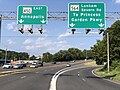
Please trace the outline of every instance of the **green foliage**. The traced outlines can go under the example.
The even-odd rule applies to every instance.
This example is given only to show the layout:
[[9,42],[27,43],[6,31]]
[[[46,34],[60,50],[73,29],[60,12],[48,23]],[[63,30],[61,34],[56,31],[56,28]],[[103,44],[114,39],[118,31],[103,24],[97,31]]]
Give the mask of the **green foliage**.
[[[8,60],[12,60],[16,59],[19,60],[19,59],[23,60],[27,60],[29,57],[28,53],[24,52],[19,52],[11,51],[7,51],[7,58]],[[6,51],[1,49],[0,50],[0,59],[5,59],[5,55]]]
[[30,60],[36,60],[36,58],[33,54],[30,58]]
[[53,61],[53,55],[48,52],[44,53],[43,52],[43,57],[42,61],[45,62],[49,62]]
[[91,47],[93,54],[94,59],[96,60],[96,64],[98,64],[99,65],[104,63],[105,61],[106,63],[107,57],[106,53],[107,55],[106,49],[106,45],[103,39],[102,41],[98,40],[97,40],[97,44],[96,44],[92,47]]
[[[86,58],[86,51],[87,53],[87,57],[88,59],[92,58],[92,51],[90,50],[84,50],[82,51],[76,48],[70,48],[67,50],[61,50],[53,55],[52,58],[53,61],[62,61],[60,62],[65,61],[78,60],[82,60]],[[44,55],[44,54],[43,53],[43,55]]]
[[[114,67],[117,63],[114,62],[119,61],[120,61],[120,20],[119,20],[117,21],[112,25],[111,26],[110,28],[106,28],[108,29],[104,32],[108,33],[107,32],[109,33],[109,40],[110,54],[110,66],[113,66],[114,63]],[[93,54],[93,55],[95,59],[97,64],[102,64],[107,61],[107,48],[106,50],[107,46],[107,42],[106,44],[107,40],[107,37],[105,33],[103,40],[99,41],[101,40],[97,40],[97,43],[92,47],[91,47]]]

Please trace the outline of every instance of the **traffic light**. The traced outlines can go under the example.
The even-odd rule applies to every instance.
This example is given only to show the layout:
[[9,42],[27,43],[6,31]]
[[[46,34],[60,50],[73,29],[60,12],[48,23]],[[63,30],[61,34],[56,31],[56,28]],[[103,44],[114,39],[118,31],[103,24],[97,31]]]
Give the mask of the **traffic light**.
[[24,30],[24,26],[23,24],[21,28],[18,28],[18,32],[19,31],[23,34],[24,33],[23,28]]
[[43,28],[38,28],[38,30],[42,35],[43,31],[42,33]]
[[75,29],[70,30],[72,31],[72,33],[73,35],[76,30],[77,29]]
[[104,33],[104,29],[99,29],[99,33],[100,35],[103,31]]
[[89,33],[91,29],[86,29],[86,34],[88,34]]
[[23,34],[24,33],[23,28],[18,28],[18,32],[19,31]]
[[33,32],[32,28],[28,28],[28,30],[32,35],[33,33]]

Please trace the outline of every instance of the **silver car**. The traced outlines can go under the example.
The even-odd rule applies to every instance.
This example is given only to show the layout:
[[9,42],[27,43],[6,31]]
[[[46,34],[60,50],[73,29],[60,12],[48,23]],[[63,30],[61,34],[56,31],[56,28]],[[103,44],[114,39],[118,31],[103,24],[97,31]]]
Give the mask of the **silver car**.
[[30,64],[30,68],[37,68],[38,66],[38,64],[34,63],[31,65]]
[[17,64],[13,65],[13,68],[16,69],[22,69],[23,67],[23,65],[21,64]]

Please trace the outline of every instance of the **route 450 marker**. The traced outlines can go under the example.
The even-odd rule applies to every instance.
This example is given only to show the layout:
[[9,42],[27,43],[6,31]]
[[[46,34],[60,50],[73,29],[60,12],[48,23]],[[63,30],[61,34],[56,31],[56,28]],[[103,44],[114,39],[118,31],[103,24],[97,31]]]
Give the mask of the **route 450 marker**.
[[69,8],[68,11],[68,28],[105,28],[105,4],[103,3],[89,3],[85,2],[87,3],[69,3],[68,8]]

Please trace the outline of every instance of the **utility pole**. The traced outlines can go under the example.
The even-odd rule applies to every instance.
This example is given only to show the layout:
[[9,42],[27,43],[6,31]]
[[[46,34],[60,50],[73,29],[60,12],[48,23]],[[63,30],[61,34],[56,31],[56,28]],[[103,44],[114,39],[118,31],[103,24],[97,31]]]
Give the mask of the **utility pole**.
[[87,49],[85,53],[86,54],[86,58],[85,61],[87,61]]
[[0,44],[1,42],[1,25],[2,19],[2,15],[0,15]]
[[108,74],[110,70],[109,69],[109,33],[107,31],[107,62]]
[[6,47],[5,56],[5,64],[7,61],[7,49]]

